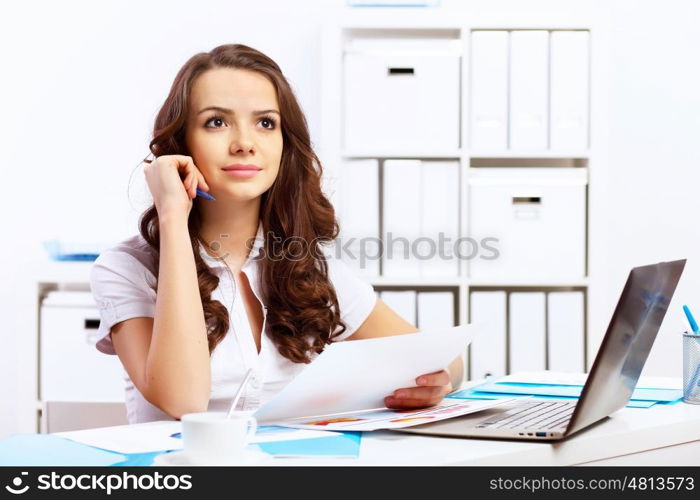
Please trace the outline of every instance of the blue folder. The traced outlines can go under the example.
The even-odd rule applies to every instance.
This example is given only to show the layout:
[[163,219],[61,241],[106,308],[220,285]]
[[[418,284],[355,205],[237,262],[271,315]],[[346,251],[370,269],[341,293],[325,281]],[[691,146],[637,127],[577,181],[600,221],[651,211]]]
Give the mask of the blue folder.
[[[448,395],[447,398],[464,399],[496,399],[506,397],[520,397],[535,396],[539,399],[570,400],[578,400],[584,386],[577,385],[543,384],[508,382],[486,382],[486,383]],[[682,399],[682,390],[677,389],[636,388],[626,406],[634,408],[648,408],[657,404],[672,404]]]
[[[538,384],[528,383],[502,382],[492,382],[477,386],[480,392],[494,392],[502,394],[523,394],[541,396],[548,396],[571,397],[578,398],[582,392],[583,386],[571,385]],[[636,388],[633,393],[630,399],[640,401],[667,402],[674,401],[682,397],[682,389],[675,389]]]
[[124,455],[100,449],[49,434],[17,434],[0,441],[0,466],[108,466],[128,459]]
[[355,458],[359,456],[361,438],[362,432],[343,432],[343,434],[319,438],[261,443],[258,446],[265,452],[274,456],[295,456],[318,457],[324,456],[329,457],[342,457]]
[[[50,434],[16,434],[0,441],[0,466],[148,466],[152,464],[156,456],[173,450],[146,453],[122,454],[101,449]],[[291,456],[330,457],[343,457],[356,458],[359,454],[361,438],[361,432],[345,432],[341,434],[319,438],[262,443],[258,445],[263,451],[271,455]]]
[[[319,456],[338,457],[358,457],[361,439],[361,432],[349,432],[317,438],[277,441],[258,443],[257,446],[264,452],[274,456],[306,456],[315,457]],[[257,435],[280,432],[289,432],[295,430],[287,427],[263,425],[257,428]],[[182,437],[179,432],[174,437]]]

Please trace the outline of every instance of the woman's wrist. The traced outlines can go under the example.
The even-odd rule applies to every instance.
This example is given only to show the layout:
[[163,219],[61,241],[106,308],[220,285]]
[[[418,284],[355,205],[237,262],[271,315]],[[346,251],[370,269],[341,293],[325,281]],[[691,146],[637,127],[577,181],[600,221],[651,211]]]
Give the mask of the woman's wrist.
[[448,366],[447,371],[449,374],[452,387],[452,391],[459,389],[463,382],[464,378],[464,367],[463,360],[461,356],[459,356]]
[[187,228],[187,216],[178,214],[173,212],[164,212],[161,216],[160,212],[158,218],[159,226],[161,229],[166,228],[178,228],[183,227]]

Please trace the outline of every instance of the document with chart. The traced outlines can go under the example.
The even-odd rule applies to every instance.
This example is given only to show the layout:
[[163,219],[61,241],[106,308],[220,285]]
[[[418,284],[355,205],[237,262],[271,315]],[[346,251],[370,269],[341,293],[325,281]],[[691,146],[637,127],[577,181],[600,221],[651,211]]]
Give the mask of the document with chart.
[[512,401],[517,398],[501,398],[496,400],[473,400],[469,401],[446,399],[441,403],[435,406],[427,408],[405,410],[380,409],[361,412],[354,412],[311,418],[286,421],[279,424],[300,429],[335,431],[365,431],[402,428],[438,421],[460,416],[479,411]]
[[[254,415],[259,423],[285,425],[292,424],[300,426],[299,419],[323,420],[328,417],[338,417],[342,413],[362,413],[368,428],[387,427],[410,424],[407,420],[400,422],[390,422],[398,417],[411,415],[408,413],[396,413],[386,409],[383,400],[397,389],[417,386],[416,377],[444,369],[455,359],[464,352],[474,336],[474,330],[468,325],[431,329],[422,332],[362,340],[338,342],[330,345],[298,376],[269,401],[256,411]],[[456,416],[500,403],[492,401],[447,402],[442,404],[443,415]],[[369,410],[392,413],[374,414],[381,422],[366,422],[370,416],[364,414]],[[438,408],[434,408],[430,418],[434,420],[438,415]],[[343,418],[358,418],[343,414]],[[330,422],[324,426],[329,429]],[[310,424],[317,428],[319,424]]]

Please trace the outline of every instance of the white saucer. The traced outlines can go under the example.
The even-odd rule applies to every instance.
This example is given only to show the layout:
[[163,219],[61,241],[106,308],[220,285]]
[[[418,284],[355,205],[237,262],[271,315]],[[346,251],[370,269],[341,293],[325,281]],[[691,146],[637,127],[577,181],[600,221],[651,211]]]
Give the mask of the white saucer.
[[155,457],[153,463],[154,466],[234,466],[259,465],[273,457],[255,448],[247,448],[242,452],[240,456],[233,460],[224,462],[214,462],[196,461],[183,450],[162,454]]

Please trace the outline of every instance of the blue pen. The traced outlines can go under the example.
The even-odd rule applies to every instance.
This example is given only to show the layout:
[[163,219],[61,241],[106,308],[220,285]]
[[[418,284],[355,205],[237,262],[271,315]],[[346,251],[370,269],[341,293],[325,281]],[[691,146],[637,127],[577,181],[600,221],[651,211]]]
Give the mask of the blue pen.
[[694,318],[687,305],[683,305],[683,309],[684,311],[691,328],[692,332],[696,335],[700,334],[699,330],[700,330],[697,323]]
[[196,194],[208,200],[215,201],[215,198],[207,193],[197,188],[196,190]]

